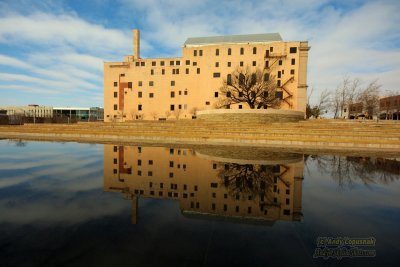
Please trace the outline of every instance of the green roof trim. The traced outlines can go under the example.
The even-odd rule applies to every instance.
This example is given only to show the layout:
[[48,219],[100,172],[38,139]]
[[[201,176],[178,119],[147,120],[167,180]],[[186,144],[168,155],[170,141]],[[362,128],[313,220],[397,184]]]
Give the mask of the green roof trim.
[[235,35],[216,36],[206,37],[197,37],[189,38],[185,41],[184,45],[199,45],[218,44],[241,43],[257,43],[268,42],[283,41],[279,33],[267,33],[265,34],[257,34]]

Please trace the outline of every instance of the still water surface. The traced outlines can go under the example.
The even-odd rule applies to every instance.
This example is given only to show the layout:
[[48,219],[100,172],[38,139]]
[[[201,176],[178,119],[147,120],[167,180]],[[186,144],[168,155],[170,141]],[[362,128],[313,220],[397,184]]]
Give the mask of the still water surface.
[[397,266],[400,249],[400,161],[395,159],[334,156],[318,156],[232,148],[223,150],[207,147],[194,149],[177,147],[116,146],[112,145],[13,141],[1,140],[0,145],[0,248],[1,266],[52,266],[56,265],[107,266],[337,266]]

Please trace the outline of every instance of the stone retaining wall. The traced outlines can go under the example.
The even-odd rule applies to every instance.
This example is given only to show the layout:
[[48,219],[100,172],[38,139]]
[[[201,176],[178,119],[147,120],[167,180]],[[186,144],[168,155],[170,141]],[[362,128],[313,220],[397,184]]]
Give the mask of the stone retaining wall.
[[262,123],[285,122],[297,122],[303,120],[305,115],[304,112],[291,110],[267,109],[248,109],[244,110],[232,109],[215,109],[213,110],[205,110],[197,112],[197,117],[199,120],[212,121],[230,122],[237,123]]

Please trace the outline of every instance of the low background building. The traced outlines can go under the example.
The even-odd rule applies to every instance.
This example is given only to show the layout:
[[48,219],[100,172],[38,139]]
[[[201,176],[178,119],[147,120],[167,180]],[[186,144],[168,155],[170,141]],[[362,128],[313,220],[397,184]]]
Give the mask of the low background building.
[[400,95],[396,95],[398,96],[393,96],[385,97],[380,99],[380,113],[379,115],[380,119],[399,120],[400,120],[399,115],[400,117]]
[[54,107],[53,110],[53,116],[56,118],[67,118],[71,121],[102,121],[104,118],[104,109],[99,107],[84,108],[80,107]]

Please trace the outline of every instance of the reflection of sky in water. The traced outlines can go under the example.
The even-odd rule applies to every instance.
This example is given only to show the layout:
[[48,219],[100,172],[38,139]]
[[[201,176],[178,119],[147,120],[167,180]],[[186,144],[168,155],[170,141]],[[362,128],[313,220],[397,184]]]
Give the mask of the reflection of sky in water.
[[[178,201],[143,199],[139,200],[140,218],[138,225],[130,225],[131,204],[120,193],[103,193],[103,145],[93,145],[70,143],[27,142],[25,146],[19,146],[7,141],[0,141],[0,255],[6,265],[19,265],[24,262],[30,265],[52,265],[81,263],[85,265],[126,265],[128,261],[133,265],[208,265],[219,266],[224,264],[255,265],[295,265],[299,266],[322,265],[395,265],[397,253],[400,249],[400,235],[398,230],[400,225],[400,188],[399,175],[394,175],[396,179],[386,184],[377,179],[367,185],[363,184],[362,179],[354,178],[352,186],[339,186],[337,181],[332,179],[332,168],[321,168],[316,160],[308,158],[304,170],[304,180],[302,186],[302,210],[304,217],[302,222],[277,221],[272,227],[192,219],[182,217]],[[315,246],[315,239],[320,236],[376,237],[377,257],[335,260],[311,259]]]

